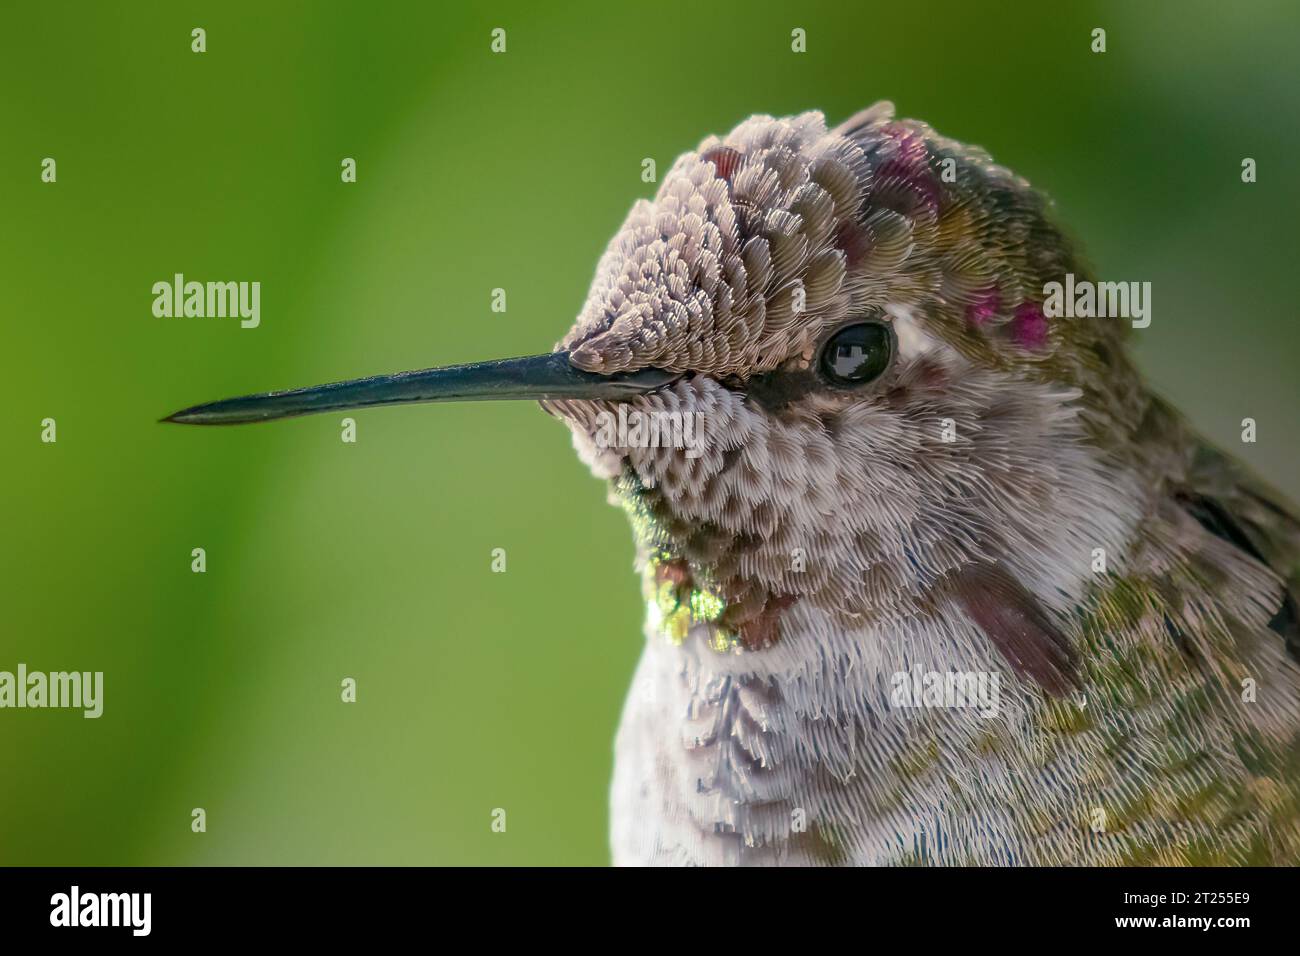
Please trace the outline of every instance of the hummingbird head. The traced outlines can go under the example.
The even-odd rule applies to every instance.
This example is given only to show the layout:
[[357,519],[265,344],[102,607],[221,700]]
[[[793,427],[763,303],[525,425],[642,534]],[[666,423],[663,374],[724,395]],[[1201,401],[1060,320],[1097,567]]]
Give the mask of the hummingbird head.
[[629,510],[643,551],[648,595],[679,634],[703,618],[714,627],[715,644],[753,648],[774,644],[793,605],[838,629],[924,614],[945,582],[962,586],[961,569],[991,564],[1054,595],[1076,590],[1093,543],[1114,543],[1130,519],[1102,490],[1138,423],[1125,419],[1136,380],[1122,353],[1120,322],[1069,322],[1044,315],[1044,284],[1087,274],[1038,193],[979,151],[942,138],[918,121],[896,121],[885,102],[828,131],[820,112],[783,119],[757,116],[677,159],[653,201],[638,201],[601,260],[585,307],[561,346],[575,367],[600,375],[638,374],[653,368],[679,377],[625,402],[557,400],[542,403],[569,423],[579,453]]
[[970,564],[1000,562],[1036,591],[1062,595],[1075,589],[1073,565],[1086,569],[1085,541],[1109,542],[1132,518],[1100,492],[1140,423],[1129,419],[1136,379],[1121,351],[1122,323],[1047,319],[1043,309],[1045,283],[1087,274],[1038,193],[979,150],[943,138],[918,121],[895,121],[891,104],[881,102],[831,130],[817,111],[788,118],[754,117],[676,160],[653,201],[638,201],[602,257],[580,317],[552,354],[420,371],[216,402],[180,411],[166,420],[199,424],[246,422],[367,405],[486,398],[531,398],[568,424],[580,454],[632,515],[649,587],[676,631],[707,624],[721,647],[760,648],[779,642],[781,615],[795,607],[836,628],[925,613],[942,583]]

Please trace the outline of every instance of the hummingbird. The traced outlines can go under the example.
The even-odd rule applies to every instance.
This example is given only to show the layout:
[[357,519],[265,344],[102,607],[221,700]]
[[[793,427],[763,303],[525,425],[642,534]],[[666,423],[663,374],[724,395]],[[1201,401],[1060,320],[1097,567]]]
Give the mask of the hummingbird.
[[[785,118],[757,115],[677,158],[652,200],[637,200],[598,264],[588,297],[571,329],[549,354],[414,371],[218,401],[177,412],[164,421],[202,425],[255,422],[377,405],[464,400],[533,399],[570,429],[575,450],[630,519],[645,606],[644,646],[616,735],[610,814],[613,862],[628,865],[1250,865],[1300,863],[1300,614],[1296,613],[1300,520],[1282,497],[1195,433],[1143,380],[1125,350],[1132,325],[1121,318],[1065,317],[1046,305],[1051,284],[1093,282],[1094,275],[1043,195],[980,149],[948,139],[882,101],[832,128],[816,110]],[[689,449],[669,425],[690,419],[702,427]]]

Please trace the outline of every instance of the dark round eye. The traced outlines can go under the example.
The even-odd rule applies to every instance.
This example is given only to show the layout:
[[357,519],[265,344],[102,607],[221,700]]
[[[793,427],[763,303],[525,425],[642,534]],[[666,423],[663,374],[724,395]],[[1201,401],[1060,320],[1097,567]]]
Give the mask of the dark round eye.
[[881,322],[864,322],[844,327],[837,331],[823,346],[820,359],[821,373],[832,383],[842,385],[858,385],[874,380],[888,367],[892,352],[892,339],[889,329]]

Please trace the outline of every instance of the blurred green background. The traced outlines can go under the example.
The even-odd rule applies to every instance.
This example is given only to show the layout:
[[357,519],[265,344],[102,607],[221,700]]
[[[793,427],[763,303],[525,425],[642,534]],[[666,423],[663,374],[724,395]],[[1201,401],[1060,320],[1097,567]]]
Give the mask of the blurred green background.
[[[34,864],[604,864],[612,734],[640,645],[641,606],[624,519],[573,455],[566,430],[531,405],[471,405],[358,412],[358,443],[342,444],[337,415],[253,428],[206,430],[155,425],[160,415],[201,400],[364,374],[548,350],[581,306],[596,259],[635,198],[654,193],[639,177],[644,156],[665,172],[676,155],[751,114],[822,109],[833,123],[881,97],[955,138],[978,143],[1052,195],[1104,278],[1153,282],[1154,321],[1136,343],[1151,380],[1203,429],[1296,498],[1297,310],[1295,294],[1300,18],[1293,0],[1238,4],[667,4],[3,3],[0,18],[1,501],[0,668],[104,670],[105,716],[87,721],[77,711],[0,710],[0,862]],[[178,272],[196,280],[260,280],[262,327],[243,331],[234,320],[153,318],[151,285]],[[1240,419],[1259,420],[1259,444],[1240,445]],[[491,28],[507,29],[508,53],[489,53]],[[341,158],[357,158],[359,182],[340,183]],[[1239,181],[1243,156],[1258,160],[1258,184]],[[58,444],[40,443],[40,421],[57,418]],[[343,677],[358,679],[358,703],[339,702]],[[207,549],[208,573],[190,573],[191,548]],[[508,313],[489,311],[492,288],[508,290]],[[808,53],[790,53],[792,28],[807,30]],[[191,808],[207,809],[208,832],[191,833]],[[208,52],[191,53],[191,28],[206,28]],[[45,156],[57,159],[58,183],[39,182]],[[1095,26],[1108,30],[1105,55],[1088,50]],[[495,547],[507,549],[508,572],[489,572]],[[508,811],[504,835],[489,828],[495,807]]]

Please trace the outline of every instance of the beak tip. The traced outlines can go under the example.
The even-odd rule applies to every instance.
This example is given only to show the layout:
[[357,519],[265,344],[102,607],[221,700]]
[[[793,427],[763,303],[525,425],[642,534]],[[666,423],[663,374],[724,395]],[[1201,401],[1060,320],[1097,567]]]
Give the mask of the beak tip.
[[205,420],[197,407],[180,410],[157,420],[159,424],[172,424],[191,425],[204,424]]

